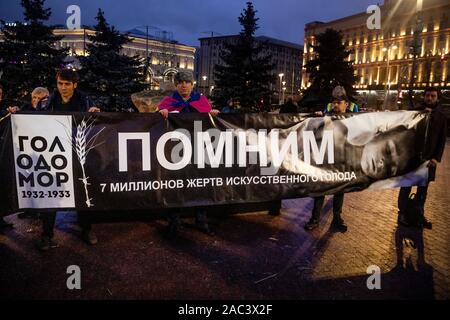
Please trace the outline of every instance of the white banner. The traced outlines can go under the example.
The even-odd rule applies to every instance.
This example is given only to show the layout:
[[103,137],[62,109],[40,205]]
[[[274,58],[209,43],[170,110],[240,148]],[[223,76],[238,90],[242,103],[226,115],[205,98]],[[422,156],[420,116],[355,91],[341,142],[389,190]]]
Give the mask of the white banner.
[[75,202],[72,153],[72,116],[22,115],[12,115],[11,120],[17,192],[19,209],[34,208],[75,208]]

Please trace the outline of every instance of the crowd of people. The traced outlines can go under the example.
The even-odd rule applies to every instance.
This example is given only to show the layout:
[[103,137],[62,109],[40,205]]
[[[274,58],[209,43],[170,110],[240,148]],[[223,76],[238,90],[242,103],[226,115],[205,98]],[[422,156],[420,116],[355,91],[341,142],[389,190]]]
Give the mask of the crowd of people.
[[[44,111],[51,112],[102,112],[84,93],[77,89],[79,78],[77,72],[70,69],[61,69],[56,76],[56,88],[51,94],[46,88],[38,87],[32,91],[30,103],[20,106],[12,106],[4,105],[4,89],[0,84],[0,107],[2,119],[11,114],[23,111],[34,112]],[[430,114],[423,157],[428,162],[429,172],[429,182],[434,181],[436,168],[441,160],[446,141],[446,117],[441,111],[439,105],[439,90],[434,87],[425,88],[423,104],[416,109]],[[175,91],[161,101],[158,107],[158,111],[164,120],[169,118],[171,113],[208,113],[215,117],[221,112],[213,108],[207,98],[193,90],[194,84],[193,74],[186,72],[178,72],[175,77]],[[342,87],[336,87],[332,94],[333,100],[321,111],[315,116],[322,116],[328,114],[341,114],[358,112],[358,106],[351,101]],[[38,247],[42,252],[57,246],[53,240],[56,211],[39,214],[42,221],[42,233]],[[340,232],[347,232],[347,227],[343,218],[344,193],[338,192],[333,195],[333,217],[332,228]],[[82,230],[82,240],[91,245],[97,244],[98,240],[92,229],[91,217],[90,213],[79,211],[78,220]],[[314,200],[314,205],[310,220],[303,226],[309,231],[314,229],[320,225],[320,215],[326,196],[316,196]],[[174,239],[181,224],[180,214],[182,209],[171,209],[168,213],[168,225],[166,231],[167,238]],[[399,216],[399,223],[409,225],[412,223],[406,219],[407,204],[411,191],[411,187],[400,189],[398,200]],[[209,235],[214,234],[208,222],[207,211],[206,207],[191,208],[195,213],[196,228]],[[424,217],[424,210],[428,187],[428,183],[424,186],[418,186],[417,195],[423,217],[423,227],[431,228],[432,224]],[[281,108],[280,113],[298,113],[298,101],[292,97]],[[221,111],[225,113],[234,113],[240,109],[240,103],[238,98],[232,98]],[[270,203],[269,214],[276,215],[280,214],[281,200]],[[13,225],[0,218],[0,229],[13,228]],[[33,217],[32,213],[24,212],[22,217]]]

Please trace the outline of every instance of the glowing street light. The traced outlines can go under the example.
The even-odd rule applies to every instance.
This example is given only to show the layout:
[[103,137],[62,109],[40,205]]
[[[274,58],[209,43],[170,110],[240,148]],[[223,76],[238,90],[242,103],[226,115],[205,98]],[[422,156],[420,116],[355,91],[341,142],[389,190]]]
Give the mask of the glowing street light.
[[284,73],[281,73],[277,76],[279,76],[280,80],[279,98],[279,105],[281,105],[282,88],[282,78],[284,77]]
[[[200,87],[203,87],[203,93],[206,93],[206,83],[205,84],[204,82],[203,86]],[[209,78],[205,75],[203,75],[202,78],[203,81],[206,82],[207,78]]]
[[396,44],[390,43],[387,48],[385,46],[382,50],[383,52],[387,52],[387,86],[385,86],[385,98],[384,102],[383,109],[386,110],[389,92],[390,92],[390,80],[391,76],[390,69],[390,60],[391,50],[395,50],[398,48]]

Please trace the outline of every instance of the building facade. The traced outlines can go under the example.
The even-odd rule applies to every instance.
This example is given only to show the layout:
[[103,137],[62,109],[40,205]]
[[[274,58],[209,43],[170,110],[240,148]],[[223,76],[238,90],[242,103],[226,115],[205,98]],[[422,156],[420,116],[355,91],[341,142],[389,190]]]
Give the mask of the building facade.
[[[260,36],[255,39],[266,44],[263,53],[272,55],[272,62],[275,66],[273,73],[277,80],[269,85],[274,94],[271,104],[276,104],[280,103],[290,95],[298,95],[300,91],[301,77],[301,67],[303,50],[301,45],[288,42],[263,36]],[[200,91],[205,94],[210,95],[214,89],[215,85],[214,76],[215,66],[223,63],[220,57],[221,52],[223,51],[226,43],[236,43],[238,39],[238,35],[232,35],[230,36],[207,37],[199,39],[200,43],[199,55],[200,59],[197,72],[197,84]]]
[[[165,85],[173,82],[174,75],[180,70],[195,72],[194,71],[196,48],[178,43],[169,38],[156,38],[142,33],[137,30],[131,30],[129,34],[129,42],[123,45],[122,54],[130,56],[138,56],[143,58],[144,63],[148,62],[147,80],[152,89],[164,89]],[[65,29],[55,29],[53,34],[64,37],[56,44],[57,48],[69,48],[69,52],[72,57],[88,55],[87,46],[90,42],[88,36],[94,35],[95,31],[91,29],[77,29],[73,30]],[[75,59],[73,63],[77,63]]]
[[[370,30],[366,22],[372,13],[361,13],[325,23],[317,21],[306,24],[305,28],[303,66],[316,55],[312,46],[316,44],[316,36],[329,28],[342,32],[343,42],[352,53],[349,58],[359,79],[355,86],[359,92],[366,93],[371,90],[401,95],[403,90],[419,90],[428,85],[450,88],[449,56],[450,34],[450,2],[443,0],[386,0],[380,8],[381,25],[379,29]],[[310,85],[309,76],[303,69],[302,90]]]

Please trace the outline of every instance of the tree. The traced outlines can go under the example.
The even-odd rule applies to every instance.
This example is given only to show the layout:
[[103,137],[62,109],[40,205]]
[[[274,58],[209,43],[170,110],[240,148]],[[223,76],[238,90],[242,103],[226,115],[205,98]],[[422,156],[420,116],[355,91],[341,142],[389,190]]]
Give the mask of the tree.
[[349,98],[352,98],[356,93],[353,87],[354,83],[358,81],[358,77],[354,75],[354,70],[348,58],[351,53],[342,43],[342,36],[340,32],[328,28],[325,32],[317,36],[317,45],[312,46],[316,54],[316,58],[306,63],[306,72],[309,73],[311,85],[305,92],[305,100],[310,99],[316,99],[323,103],[330,101],[333,89],[339,85],[344,87]]
[[5,21],[1,21],[1,29],[4,35],[4,42],[0,44],[0,66],[1,80],[4,84],[8,93],[9,99],[17,103],[28,101],[31,92],[35,87],[42,86],[50,88],[55,86],[55,78],[56,72],[62,65],[67,52],[66,49],[56,49],[55,44],[61,37],[54,36],[52,27],[44,25],[51,15],[51,9],[44,9],[44,0],[22,0],[21,4],[24,9],[24,17],[25,23],[17,22],[7,25]]
[[242,106],[242,111],[247,112],[257,112],[262,110],[261,106],[267,106],[271,92],[268,85],[275,79],[272,73],[274,66],[271,62],[271,56],[263,53],[265,43],[257,42],[254,37],[255,31],[259,28],[257,24],[259,18],[256,18],[256,12],[251,2],[247,2],[247,7],[238,19],[242,26],[242,30],[239,35],[236,43],[227,43],[221,56],[222,63],[215,66],[215,70],[214,74],[216,87],[214,91],[213,99],[216,105],[224,106],[229,98],[238,98]]
[[94,28],[96,32],[94,36],[89,36],[89,40],[93,42],[87,46],[88,56],[81,58],[82,69],[80,70],[81,78],[80,87],[99,101],[103,108],[109,111],[122,111],[131,107],[130,95],[146,88],[144,83],[143,62],[138,56],[132,57],[124,56],[121,52],[123,45],[129,41],[127,35],[120,34],[113,26],[109,26],[104,16],[104,13],[100,8],[96,18],[97,24]]

